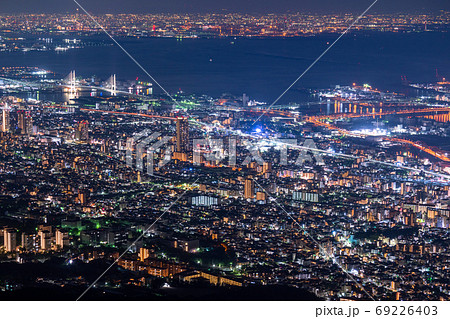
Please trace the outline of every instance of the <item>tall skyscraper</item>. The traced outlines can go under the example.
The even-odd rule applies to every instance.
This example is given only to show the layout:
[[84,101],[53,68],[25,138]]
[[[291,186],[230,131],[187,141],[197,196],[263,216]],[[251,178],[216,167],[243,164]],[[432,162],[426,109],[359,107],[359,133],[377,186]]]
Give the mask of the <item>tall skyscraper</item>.
[[62,230],[59,230],[59,228],[56,232],[56,245],[61,249],[69,245],[68,233]]
[[140,248],[139,254],[139,258],[141,262],[143,262],[148,258],[150,257],[150,253],[149,249],[145,248]]
[[82,121],[78,123],[78,126],[75,133],[75,139],[79,141],[88,141],[89,138],[88,123],[87,121]]
[[80,203],[80,204],[85,205],[89,201],[90,195],[90,191],[87,189],[79,189],[78,194],[78,199]]
[[2,132],[9,132],[10,128],[10,111],[7,104],[5,104],[5,106],[2,111]]
[[5,249],[7,252],[11,252],[16,250],[17,244],[17,232],[13,229],[5,229],[4,232],[4,243]]
[[51,234],[49,231],[45,230],[46,231],[40,231],[39,230],[38,235],[40,238],[40,248],[43,252],[44,251],[51,249]]
[[18,127],[20,130],[22,135],[23,133],[24,135],[25,127],[25,111],[23,109],[19,109],[17,112],[18,120]]
[[251,179],[247,179],[245,180],[244,189],[244,198],[246,199],[250,199],[254,198],[255,189],[254,188],[254,181]]
[[30,111],[27,111],[23,109],[19,109],[18,112],[18,127],[20,130],[22,135],[28,135],[32,134],[32,125],[33,127],[32,117]]
[[38,235],[34,233],[22,233],[21,238],[21,243],[22,249],[28,252],[34,251],[38,251],[39,249],[40,243],[40,239]]
[[33,132],[33,119],[32,121],[31,111],[30,113],[29,111],[25,113],[25,134],[27,135],[31,135]]
[[177,135],[176,138],[177,148],[177,152],[184,153],[188,152],[189,150],[189,124],[187,118],[179,117],[177,118],[176,127],[176,131]]

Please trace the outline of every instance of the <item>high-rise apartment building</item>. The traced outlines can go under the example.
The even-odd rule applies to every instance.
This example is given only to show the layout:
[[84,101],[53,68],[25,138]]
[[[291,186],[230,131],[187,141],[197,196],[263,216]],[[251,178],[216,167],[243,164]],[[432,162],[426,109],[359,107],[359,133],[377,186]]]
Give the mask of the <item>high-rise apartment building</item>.
[[7,228],[9,229],[7,229],[4,230],[4,246],[6,251],[9,252],[15,251],[17,246],[17,234],[16,230]]
[[10,130],[10,111],[8,108],[7,104],[6,104],[2,111],[2,132],[9,132]]
[[68,232],[58,229],[55,234],[56,238],[56,245],[61,249],[68,246],[69,245]]
[[250,179],[246,179],[245,181],[244,188],[244,198],[246,199],[250,199],[254,198],[255,189],[254,188],[254,181]]
[[33,123],[32,119],[31,112],[23,109],[19,109],[18,112],[18,128],[20,129],[20,133],[23,135],[29,135],[33,133]]
[[186,118],[178,117],[176,123],[176,148],[177,152],[184,153],[188,152],[189,150],[189,124],[187,119]]

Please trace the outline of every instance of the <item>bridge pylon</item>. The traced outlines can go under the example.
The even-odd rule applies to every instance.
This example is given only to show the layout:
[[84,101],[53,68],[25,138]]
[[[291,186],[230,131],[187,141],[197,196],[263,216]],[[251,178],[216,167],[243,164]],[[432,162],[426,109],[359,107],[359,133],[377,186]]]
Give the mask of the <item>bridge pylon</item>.
[[117,94],[117,89],[116,74],[113,74],[106,82],[107,85],[110,90],[112,96],[116,96]]
[[69,88],[69,94],[73,96],[76,94],[76,75],[75,70],[74,70],[69,73],[69,74],[64,80],[65,83],[68,84]]

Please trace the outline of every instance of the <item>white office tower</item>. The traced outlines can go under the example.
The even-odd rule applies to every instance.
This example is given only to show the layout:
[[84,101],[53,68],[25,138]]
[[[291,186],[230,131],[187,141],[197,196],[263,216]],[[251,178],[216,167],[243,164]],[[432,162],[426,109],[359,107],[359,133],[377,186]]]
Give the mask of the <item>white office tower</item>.
[[5,106],[2,111],[2,132],[9,132],[10,128],[10,111],[6,102]]

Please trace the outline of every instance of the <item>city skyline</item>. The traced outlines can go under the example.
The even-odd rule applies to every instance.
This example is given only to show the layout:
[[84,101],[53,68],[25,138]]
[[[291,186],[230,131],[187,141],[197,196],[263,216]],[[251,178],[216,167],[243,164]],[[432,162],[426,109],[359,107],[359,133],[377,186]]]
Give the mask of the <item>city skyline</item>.
[[[115,13],[228,13],[293,13],[297,12],[310,13],[357,13],[365,9],[373,1],[345,0],[337,2],[333,0],[321,0],[317,1],[309,0],[296,1],[292,0],[271,0],[262,2],[254,0],[239,1],[235,0],[227,1],[218,1],[196,0],[187,2],[182,0],[173,0],[165,2],[159,1],[149,1],[131,0],[126,3],[116,0],[98,0],[87,2],[78,2],[88,10],[96,14]],[[412,0],[380,1],[372,12],[379,13],[435,13],[442,10],[450,12],[450,4],[445,0]],[[20,0],[2,4],[0,14],[9,13],[64,13],[77,11],[78,7],[73,1],[46,0],[38,3],[30,0]]]

